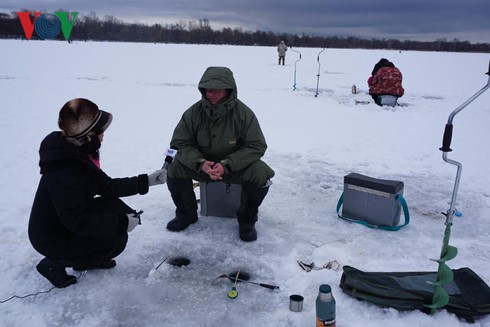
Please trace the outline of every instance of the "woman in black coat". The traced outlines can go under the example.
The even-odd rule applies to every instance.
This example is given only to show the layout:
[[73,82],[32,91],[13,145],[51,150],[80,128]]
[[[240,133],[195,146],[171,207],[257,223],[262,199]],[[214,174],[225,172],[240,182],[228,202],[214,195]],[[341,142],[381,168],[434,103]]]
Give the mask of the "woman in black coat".
[[125,178],[110,178],[100,168],[98,155],[104,133],[112,120],[112,114],[98,109],[97,105],[86,99],[75,99],[66,103],[60,111],[58,124],[61,130],[50,133],[42,142],[39,150],[40,156],[41,179],[35,197],[30,217],[28,231],[30,242],[39,253],[45,256],[36,267],[40,274],[48,279],[55,287],[65,287],[77,282],[76,278],[66,273],[65,267],[71,267],[75,270],[106,269],[114,267],[117,263],[113,259],[125,249],[129,232],[133,230],[139,222],[139,214],[118,198],[121,197],[147,193],[149,186],[166,183],[166,169],[159,170],[150,175],[144,174],[138,176]]

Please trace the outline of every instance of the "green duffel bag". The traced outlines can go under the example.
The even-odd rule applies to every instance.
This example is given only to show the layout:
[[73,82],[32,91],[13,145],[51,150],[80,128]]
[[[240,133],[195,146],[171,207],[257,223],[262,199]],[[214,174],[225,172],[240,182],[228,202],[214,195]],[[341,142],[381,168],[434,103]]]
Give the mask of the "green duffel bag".
[[[340,288],[346,293],[360,300],[365,300],[382,307],[390,307],[399,310],[420,310],[429,314],[427,306],[431,304],[434,291],[434,286],[426,282],[436,280],[437,272],[364,272],[350,266],[344,266],[340,284]],[[449,303],[442,308],[473,323],[476,316],[490,314],[490,288],[478,275],[468,267],[453,270],[454,276],[453,281],[443,286],[449,296]]]

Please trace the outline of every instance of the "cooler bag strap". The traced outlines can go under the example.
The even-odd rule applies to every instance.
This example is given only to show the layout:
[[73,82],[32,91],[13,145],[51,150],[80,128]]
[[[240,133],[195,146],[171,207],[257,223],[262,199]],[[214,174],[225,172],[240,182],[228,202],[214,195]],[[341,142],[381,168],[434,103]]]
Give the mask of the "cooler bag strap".
[[396,231],[405,226],[409,224],[410,220],[409,212],[407,204],[405,200],[402,195],[396,195],[395,199],[399,202],[402,207],[405,219],[404,225],[390,226],[383,226],[371,224],[363,220],[360,220],[344,217],[340,214],[340,210],[343,204],[343,199],[344,193],[342,193],[338,201],[336,209],[339,218],[352,222],[358,223],[371,228],[380,229],[391,231]]

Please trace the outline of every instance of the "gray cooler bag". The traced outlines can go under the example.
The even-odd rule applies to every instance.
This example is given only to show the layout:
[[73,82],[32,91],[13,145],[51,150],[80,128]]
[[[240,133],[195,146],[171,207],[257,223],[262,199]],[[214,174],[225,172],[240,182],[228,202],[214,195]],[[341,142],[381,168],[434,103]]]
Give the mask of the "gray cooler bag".
[[[370,177],[355,173],[344,176],[344,190],[337,204],[337,212],[339,217],[346,220],[359,223],[372,228],[378,228],[388,230],[397,230],[409,223],[409,214],[407,204],[403,197],[403,191],[404,185],[402,181],[383,180]],[[399,226],[400,216],[402,209],[405,217],[405,223]],[[342,214],[339,213],[342,207]]]

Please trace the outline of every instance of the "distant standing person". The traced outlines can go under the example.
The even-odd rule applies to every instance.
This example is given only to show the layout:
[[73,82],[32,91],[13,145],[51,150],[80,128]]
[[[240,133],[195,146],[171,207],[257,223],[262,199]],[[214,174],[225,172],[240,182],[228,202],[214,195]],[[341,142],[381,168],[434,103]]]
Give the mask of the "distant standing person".
[[278,64],[281,65],[281,61],[283,66],[285,63],[285,59],[287,48],[287,46],[284,41],[281,41],[277,48],[279,58],[278,60]]
[[374,67],[372,73],[367,82],[369,87],[369,93],[372,97],[376,104],[381,106],[380,97],[384,95],[388,95],[395,96],[396,98],[400,97],[404,95],[404,89],[402,86],[402,81],[403,77],[399,69],[391,62],[385,58],[382,58]]

